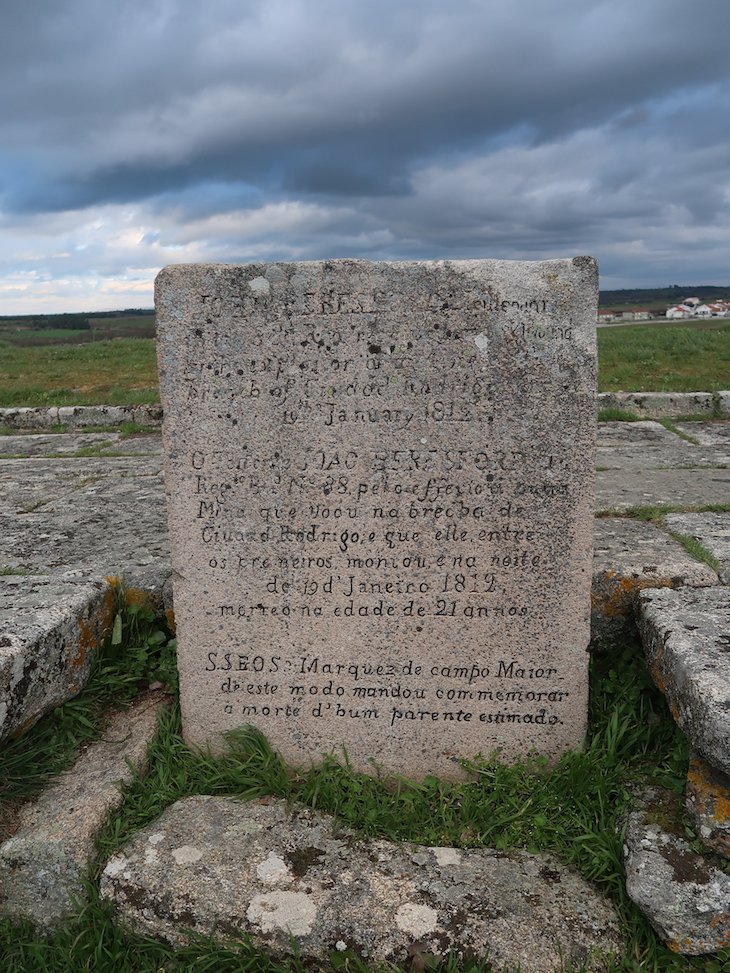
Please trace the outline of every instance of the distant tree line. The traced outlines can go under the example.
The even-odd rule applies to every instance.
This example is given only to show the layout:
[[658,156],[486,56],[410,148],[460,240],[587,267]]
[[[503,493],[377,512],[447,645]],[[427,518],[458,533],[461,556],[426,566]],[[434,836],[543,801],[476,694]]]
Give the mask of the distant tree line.
[[0,316],[0,322],[12,322],[17,326],[26,328],[30,330],[43,330],[48,329],[91,330],[91,319],[114,319],[133,316],[154,316],[154,309],[126,309],[117,311],[105,311],[89,313],[70,313]]
[[725,287],[710,285],[673,285],[663,288],[643,288],[608,290],[600,290],[599,306],[614,306],[624,304],[628,306],[637,306],[655,303],[662,305],[676,304],[684,297],[696,296],[704,303],[710,302],[727,297],[730,293],[730,285]]

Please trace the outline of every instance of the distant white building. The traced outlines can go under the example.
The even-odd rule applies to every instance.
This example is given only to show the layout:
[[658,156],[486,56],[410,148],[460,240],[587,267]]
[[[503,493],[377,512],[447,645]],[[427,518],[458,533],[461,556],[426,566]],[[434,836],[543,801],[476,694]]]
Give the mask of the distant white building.
[[677,305],[667,309],[666,314],[666,319],[686,319],[692,316],[692,312],[691,308],[685,305]]
[[723,301],[719,301],[708,305],[712,317],[726,317],[730,316],[730,303]]

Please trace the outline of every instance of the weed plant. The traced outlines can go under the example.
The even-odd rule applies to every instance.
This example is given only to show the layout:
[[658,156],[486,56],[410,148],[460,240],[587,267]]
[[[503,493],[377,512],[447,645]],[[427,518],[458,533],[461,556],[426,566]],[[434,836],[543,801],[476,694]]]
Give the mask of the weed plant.
[[[430,776],[419,784],[380,772],[374,763],[372,777],[355,773],[346,760],[327,759],[317,768],[299,771],[286,767],[259,732],[245,727],[230,735],[230,752],[221,758],[190,751],[181,738],[179,707],[166,709],[150,751],[150,770],[126,788],[124,804],[110,817],[97,841],[98,854],[88,877],[89,902],[80,905],[77,917],[45,941],[27,925],[0,922],[1,973],[79,973],[86,970],[119,973],[181,973],[191,971],[286,973],[337,969],[357,973],[394,967],[368,966],[351,955],[334,956],[330,964],[272,960],[244,942],[223,946],[201,939],[176,952],[161,943],[126,932],[115,923],[108,904],[100,901],[96,884],[105,862],[136,832],[181,797],[196,794],[228,795],[245,801],[269,794],[331,814],[363,836],[436,845],[548,851],[577,870],[612,899],[623,918],[629,945],[625,955],[614,962],[609,973],[730,973],[730,949],[711,957],[680,957],[666,950],[628,899],[621,860],[622,827],[636,789],[653,783],[681,793],[686,776],[687,744],[650,679],[638,645],[626,645],[612,655],[592,658],[588,736],[582,752],[567,754],[552,768],[539,758],[509,767],[486,755],[464,762],[465,781],[451,784]],[[126,604],[120,594],[119,612],[84,693],[58,709],[0,753],[0,799],[10,806],[36,792],[42,784],[72,762],[79,745],[99,735],[105,708],[132,700],[140,684],[161,681],[174,688],[174,639],[147,603]],[[452,956],[439,967],[445,973],[487,973],[488,963],[459,962]],[[427,958],[424,969],[438,968]]]

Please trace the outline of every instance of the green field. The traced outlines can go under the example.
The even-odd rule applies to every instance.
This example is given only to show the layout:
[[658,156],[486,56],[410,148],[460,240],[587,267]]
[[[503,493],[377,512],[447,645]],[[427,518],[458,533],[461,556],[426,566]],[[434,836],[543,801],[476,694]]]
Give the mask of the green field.
[[[0,321],[0,407],[154,403],[159,401],[154,339],[134,335],[148,334],[155,328],[152,315],[111,318],[89,318],[89,329],[10,329],[7,321]],[[598,329],[599,391],[716,391],[730,387],[730,320],[714,320],[705,322],[613,327]]]
[[612,327],[598,330],[599,365],[598,391],[716,391],[730,387],[730,320],[717,319],[705,322]]

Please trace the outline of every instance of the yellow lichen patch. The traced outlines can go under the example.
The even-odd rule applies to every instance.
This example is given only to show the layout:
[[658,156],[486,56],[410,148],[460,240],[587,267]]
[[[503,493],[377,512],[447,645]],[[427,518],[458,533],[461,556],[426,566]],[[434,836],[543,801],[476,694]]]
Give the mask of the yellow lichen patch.
[[115,600],[114,591],[110,588],[105,592],[100,609],[92,614],[88,620],[82,617],[78,617],[79,636],[75,654],[69,661],[71,668],[84,669],[89,652],[97,648],[101,639],[111,626],[115,612]]
[[610,590],[605,592],[592,593],[592,607],[608,618],[614,618],[629,614],[637,593],[643,589],[650,588],[676,587],[676,580],[669,577],[655,577],[651,578],[633,577],[618,577],[615,571],[605,571],[602,576],[602,580],[610,582]]
[[659,665],[656,662],[649,664],[649,670],[653,680],[658,689],[666,696],[666,683],[661,672]]
[[724,825],[730,822],[730,789],[714,778],[713,769],[704,761],[696,757],[690,760],[687,776],[688,784],[692,791],[697,812],[709,817],[719,824]]
[[170,608],[166,608],[164,613],[166,618],[169,630],[174,634],[176,634],[176,626],[174,609]]
[[[709,922],[709,927],[714,930],[719,927],[721,928],[727,926],[730,922],[730,916],[726,911],[713,917]],[[724,933],[723,937],[726,942],[730,942],[730,928]]]
[[149,592],[136,588],[126,588],[123,590],[125,605],[129,607],[134,605],[142,607],[146,607],[150,606],[152,600]]

